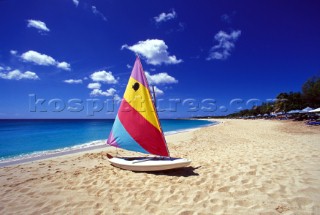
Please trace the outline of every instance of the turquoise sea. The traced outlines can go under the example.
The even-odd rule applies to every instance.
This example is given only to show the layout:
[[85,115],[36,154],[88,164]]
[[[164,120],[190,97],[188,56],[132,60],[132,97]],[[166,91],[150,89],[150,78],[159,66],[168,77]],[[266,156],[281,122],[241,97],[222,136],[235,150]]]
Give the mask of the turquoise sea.
[[[45,156],[45,155],[71,151],[78,149],[83,149],[92,147],[103,146],[108,136],[113,124],[113,120],[109,119],[99,120],[73,119],[48,119],[22,120],[0,120],[0,162],[5,162],[9,160],[16,160],[34,157]],[[200,127],[208,126],[216,123],[211,121],[201,120],[165,119],[160,121],[161,123],[165,134],[169,134]]]

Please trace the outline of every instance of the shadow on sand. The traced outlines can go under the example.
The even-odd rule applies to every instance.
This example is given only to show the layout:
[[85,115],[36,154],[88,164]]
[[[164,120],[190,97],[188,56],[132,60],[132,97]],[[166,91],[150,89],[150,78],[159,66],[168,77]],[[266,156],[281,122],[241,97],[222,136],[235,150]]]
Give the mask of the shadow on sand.
[[167,170],[161,171],[141,172],[139,173],[144,173],[156,175],[163,175],[179,177],[186,177],[195,176],[199,176],[199,174],[195,172],[194,171],[202,167],[200,166],[196,167],[188,166],[190,167],[185,167],[177,169]]

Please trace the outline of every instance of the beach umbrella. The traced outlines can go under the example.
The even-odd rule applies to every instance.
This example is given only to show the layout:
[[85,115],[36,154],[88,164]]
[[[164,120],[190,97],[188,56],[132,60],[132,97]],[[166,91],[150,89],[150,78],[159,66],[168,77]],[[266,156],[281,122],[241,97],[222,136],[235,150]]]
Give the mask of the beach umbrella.
[[262,116],[266,117],[269,116],[267,113]]
[[299,112],[302,113],[307,113],[311,111],[312,110],[314,109],[311,109],[313,108],[307,107],[305,108]]
[[312,110],[308,111],[312,113],[320,112],[320,106],[319,108]]
[[300,113],[300,110],[292,110],[286,113],[290,114],[295,114]]

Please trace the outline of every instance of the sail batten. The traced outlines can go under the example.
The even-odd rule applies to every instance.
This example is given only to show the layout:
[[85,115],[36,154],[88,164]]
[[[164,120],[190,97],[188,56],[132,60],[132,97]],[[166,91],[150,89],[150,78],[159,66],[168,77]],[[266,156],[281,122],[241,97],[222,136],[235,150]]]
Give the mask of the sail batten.
[[137,57],[123,97],[123,99],[119,108],[118,113],[108,139],[107,144],[129,150],[163,156],[169,156],[169,154],[163,133],[154,104],[153,104],[148,83],[139,58]]

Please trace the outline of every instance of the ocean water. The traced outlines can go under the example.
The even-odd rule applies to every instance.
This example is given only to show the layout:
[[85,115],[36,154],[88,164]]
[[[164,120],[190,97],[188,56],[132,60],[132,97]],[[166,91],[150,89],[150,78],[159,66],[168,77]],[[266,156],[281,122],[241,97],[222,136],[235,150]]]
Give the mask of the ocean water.
[[[15,159],[22,159],[26,157],[38,156],[53,153],[72,150],[81,148],[82,149],[104,144],[108,136],[113,124],[113,120],[108,119],[104,120],[90,120],[72,119],[64,120],[60,119],[58,120],[0,120],[0,161],[5,161]],[[199,120],[164,119],[166,120],[161,120],[162,127],[166,135],[169,134],[200,127],[216,124],[213,121]]]

